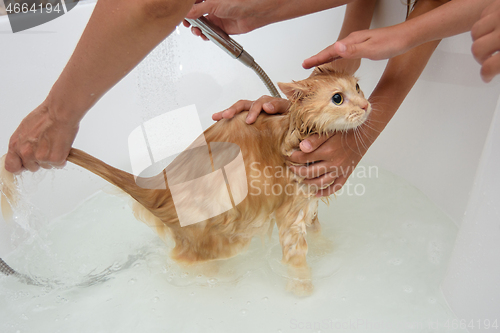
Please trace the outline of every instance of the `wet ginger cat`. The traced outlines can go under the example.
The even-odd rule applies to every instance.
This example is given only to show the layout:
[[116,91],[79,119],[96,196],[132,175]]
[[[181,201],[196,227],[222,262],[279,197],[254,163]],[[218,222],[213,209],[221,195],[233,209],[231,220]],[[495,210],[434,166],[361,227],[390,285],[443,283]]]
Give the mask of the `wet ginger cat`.
[[[291,102],[288,113],[284,115],[271,115],[261,114],[253,125],[245,124],[246,112],[239,114],[232,119],[219,121],[203,132],[210,149],[210,163],[197,163],[202,154],[193,153],[179,156],[158,176],[145,179],[137,179],[132,175],[112,167],[89,155],[76,149],[71,150],[68,160],[100,176],[121,189],[135,199],[134,210],[136,217],[155,229],[161,237],[170,236],[175,243],[171,256],[179,262],[188,264],[233,257],[246,248],[254,236],[267,234],[277,225],[283,254],[282,262],[287,265],[291,276],[287,288],[299,296],[312,293],[311,273],[306,258],[308,246],[305,238],[307,230],[319,231],[317,212],[319,198],[314,196],[315,190],[300,183],[300,179],[291,172],[274,173],[268,170],[287,170],[286,156],[298,149],[300,142],[313,133],[323,134],[356,128],[367,119],[371,106],[360,90],[356,79],[351,76],[318,67],[308,79],[279,86]],[[224,165],[234,159],[235,152],[228,146],[222,145],[218,152],[215,143],[234,143],[241,151],[243,157],[248,193],[239,203],[232,198],[233,207],[223,213],[193,224],[181,226],[172,195],[173,180],[167,175],[196,178],[196,174],[207,174],[217,169],[213,165]],[[204,184],[195,185],[195,189],[180,195],[192,197],[202,192],[209,193],[212,199],[209,204],[217,204],[227,192],[229,185]],[[202,215],[207,203],[199,201],[199,206],[189,211],[193,216]],[[9,194],[5,179],[2,193]],[[238,189],[231,188],[234,196]],[[168,185],[161,187],[167,179]]]

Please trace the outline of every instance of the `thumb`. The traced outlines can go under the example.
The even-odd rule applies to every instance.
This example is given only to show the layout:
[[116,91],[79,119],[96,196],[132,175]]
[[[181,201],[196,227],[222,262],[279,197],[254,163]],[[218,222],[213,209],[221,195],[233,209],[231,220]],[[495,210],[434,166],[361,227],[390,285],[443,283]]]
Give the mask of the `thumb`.
[[313,152],[315,150],[331,137],[331,135],[323,135],[319,136],[318,134],[314,134],[301,142],[299,146],[302,152],[307,153]]
[[290,102],[286,99],[278,98],[276,98],[268,102],[264,103],[262,107],[265,112],[269,114],[281,114],[286,113],[290,104]]
[[204,1],[197,3],[195,3],[187,14],[185,18],[192,19],[196,19],[206,14],[211,13],[213,6],[211,1],[207,0],[208,1]]

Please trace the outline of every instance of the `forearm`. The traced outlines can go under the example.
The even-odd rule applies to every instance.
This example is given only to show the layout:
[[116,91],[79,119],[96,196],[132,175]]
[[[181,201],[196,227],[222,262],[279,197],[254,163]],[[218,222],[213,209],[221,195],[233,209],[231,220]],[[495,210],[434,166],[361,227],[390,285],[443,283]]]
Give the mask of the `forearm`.
[[425,14],[405,22],[401,24],[400,28],[403,28],[409,37],[409,48],[417,46],[429,41],[438,40],[469,31],[473,25],[480,17],[483,10],[495,0],[453,0]]
[[[355,0],[347,4],[343,24],[337,40],[340,40],[346,37],[353,32],[361,30],[369,29],[377,0]],[[353,75],[358,69],[362,59],[338,59],[322,66],[328,66],[338,71],[343,71]]]
[[88,24],[72,56],[58,79],[52,88],[46,101],[49,108],[55,112],[56,116],[71,123],[78,122],[91,107],[113,86],[135,67],[148,53],[174,30],[176,25],[182,20],[194,1],[168,0],[147,0],[143,1],[127,0],[99,0]]
[[267,13],[262,13],[266,18],[267,24],[278,22],[314,13],[347,4],[353,0],[316,0],[312,1],[308,0],[265,0],[263,4],[265,6],[266,2],[271,5]]
[[340,40],[346,37],[351,33],[355,31],[365,30],[370,28],[371,23],[374,11],[377,0],[356,0],[347,4],[343,24],[340,32],[338,38]]
[[388,64],[378,84],[372,93],[369,100],[372,103],[373,111],[370,117],[371,122],[370,126],[373,127],[374,132],[372,134],[376,137],[385,127],[399,108],[421,74],[432,54],[440,41],[432,41],[419,46],[402,55],[390,59]]
[[[370,125],[367,129],[370,133],[373,140],[377,137],[394,115],[420,76],[440,41],[436,40],[420,45],[401,55],[390,59],[380,80],[370,97],[373,109],[370,119]],[[412,13],[409,18],[415,17],[429,11],[439,5],[433,1],[420,0],[419,4]]]

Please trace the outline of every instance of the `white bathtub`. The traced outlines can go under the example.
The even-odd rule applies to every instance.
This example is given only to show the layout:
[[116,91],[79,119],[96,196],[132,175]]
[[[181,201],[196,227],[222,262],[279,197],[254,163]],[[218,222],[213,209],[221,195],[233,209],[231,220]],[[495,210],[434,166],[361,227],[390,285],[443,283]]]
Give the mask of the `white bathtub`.
[[[470,54],[471,39],[468,33],[442,41],[421,77],[392,121],[363,160],[391,171],[411,182],[452,218],[460,230],[442,289],[457,317],[467,321],[498,316],[500,305],[500,214],[497,207],[500,197],[496,190],[500,185],[499,167],[500,129],[499,79],[487,85],[480,80],[479,67]],[[177,106],[196,104],[204,129],[211,124],[211,113],[225,108],[238,99],[255,99],[267,92],[256,76],[249,70],[227,56],[213,45],[192,37],[182,26],[179,35],[163,43],[141,70],[135,70],[114,87],[89,113],[83,121],[74,145],[122,169],[131,171],[127,143],[128,134],[143,121]],[[71,54],[93,9],[93,3],[80,3],[74,10],[58,19],[27,31],[12,34],[6,17],[0,17],[0,42],[3,62],[0,66],[0,153],[6,152],[9,138],[23,117],[43,100]],[[340,8],[273,25],[236,38],[275,82],[302,79],[309,74],[300,67],[301,61],[334,41],[341,25],[344,11]],[[104,185],[102,181],[69,164],[66,172],[58,172],[56,177],[47,177],[35,191],[33,202],[49,218],[69,212],[79,203]],[[380,3],[373,23],[375,27],[398,23],[404,18],[406,8],[397,2],[386,0]],[[358,74],[364,94],[371,92],[383,70],[386,61],[374,62],[364,60]],[[9,240],[9,225],[2,222],[0,226],[0,258],[10,252],[13,246]],[[476,325],[470,332],[479,331]]]

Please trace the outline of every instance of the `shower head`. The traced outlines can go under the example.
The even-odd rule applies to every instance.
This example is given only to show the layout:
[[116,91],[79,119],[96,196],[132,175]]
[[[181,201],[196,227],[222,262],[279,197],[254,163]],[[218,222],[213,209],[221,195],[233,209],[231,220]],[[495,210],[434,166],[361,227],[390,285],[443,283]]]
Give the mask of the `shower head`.
[[193,26],[199,28],[206,37],[217,45],[232,57],[238,60],[255,71],[255,72],[263,82],[273,97],[281,97],[275,86],[267,75],[262,69],[254,60],[252,56],[244,50],[242,46],[235,41],[221,29],[213,24],[204,17],[203,16],[197,19],[185,19]]

